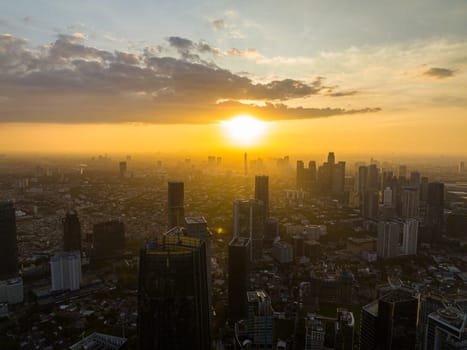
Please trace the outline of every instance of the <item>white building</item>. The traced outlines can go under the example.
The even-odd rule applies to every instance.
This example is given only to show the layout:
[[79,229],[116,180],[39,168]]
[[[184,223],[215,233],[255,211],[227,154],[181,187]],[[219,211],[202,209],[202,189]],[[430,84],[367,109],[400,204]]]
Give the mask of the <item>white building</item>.
[[383,193],[383,204],[385,208],[392,208],[393,206],[392,202],[393,200],[393,192],[391,188],[387,186]]
[[418,232],[419,224],[418,220],[414,219],[407,219],[402,222],[402,236],[401,255],[417,255],[417,248]]
[[52,291],[67,290],[77,290],[80,288],[81,276],[81,258],[79,250],[74,252],[58,252],[50,259],[51,273]]
[[379,221],[378,224],[377,249],[377,254],[378,258],[391,258],[396,257],[400,255],[400,246],[399,241],[401,229],[401,225],[399,221],[395,220]]

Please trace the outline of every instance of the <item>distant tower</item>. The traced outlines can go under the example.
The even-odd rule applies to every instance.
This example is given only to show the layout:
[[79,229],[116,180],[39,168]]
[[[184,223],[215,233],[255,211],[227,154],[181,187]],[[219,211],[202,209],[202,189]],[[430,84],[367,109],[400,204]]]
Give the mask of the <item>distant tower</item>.
[[169,181],[168,184],[168,228],[169,230],[174,227],[178,226],[183,227],[185,222],[184,215],[184,182],[179,182]]
[[147,243],[146,247],[141,251],[140,256],[138,299],[138,323],[139,349],[143,350],[162,349],[188,349],[203,350],[211,348],[210,335],[210,311],[209,307],[205,244],[197,238],[177,235],[173,236],[162,235]]
[[244,175],[247,176],[248,174],[248,167],[247,152],[245,152],[244,155]]
[[425,224],[429,230],[430,236],[431,241],[438,241],[441,237],[443,231],[444,225],[444,184],[438,182],[428,183],[427,213],[427,216],[425,220]]
[[72,211],[72,212],[67,213],[65,217],[62,221],[63,227],[63,247],[64,251],[81,251],[81,226],[76,212]]
[[401,216],[405,218],[418,218],[419,214],[419,192],[418,187],[412,186],[407,186],[402,188],[401,199],[402,204],[401,209]]
[[122,178],[126,176],[127,170],[127,162],[125,161],[121,161],[119,164],[120,177],[122,177]]
[[255,179],[255,199],[258,200],[262,201],[264,206],[265,218],[269,217],[269,177],[267,176],[256,176]]
[[0,281],[18,277],[18,260],[17,251],[16,228],[15,209],[12,202],[4,201],[0,203]]
[[400,247],[401,225],[399,221],[395,220],[378,221],[377,253],[378,258],[391,258],[396,257],[400,255]]
[[264,227],[265,223],[264,210],[264,205],[261,201],[253,199],[248,200],[235,200],[233,204],[233,238],[240,237],[249,238],[251,242],[250,254],[250,258],[252,261],[261,257],[262,253],[262,247],[264,235]]
[[241,319],[245,319],[247,315],[247,301],[246,294],[248,290],[248,273],[250,257],[250,240],[247,238],[237,237],[239,238],[233,238],[228,247],[228,297],[229,319],[236,321]]
[[329,152],[328,157],[328,164],[332,166],[335,164],[335,157],[334,152]]
[[458,167],[458,172],[459,174],[463,174],[465,171],[465,163],[464,161],[460,161]]
[[402,234],[401,255],[417,255],[418,232],[419,224],[418,220],[411,218],[407,218],[402,223]]

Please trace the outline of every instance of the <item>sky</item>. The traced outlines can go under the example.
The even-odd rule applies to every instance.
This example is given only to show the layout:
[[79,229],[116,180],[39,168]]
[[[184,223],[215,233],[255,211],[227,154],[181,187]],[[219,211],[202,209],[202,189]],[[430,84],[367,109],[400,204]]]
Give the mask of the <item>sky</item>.
[[[119,0],[83,1],[18,1],[0,2],[0,152],[148,152],[181,151],[187,153],[253,149],[258,152],[281,154],[332,151],[343,153],[440,154],[467,156],[467,1],[415,0],[372,1],[368,0],[246,1],[123,1]],[[245,113],[267,122],[267,132],[252,145],[235,144],[222,128],[223,121]]]

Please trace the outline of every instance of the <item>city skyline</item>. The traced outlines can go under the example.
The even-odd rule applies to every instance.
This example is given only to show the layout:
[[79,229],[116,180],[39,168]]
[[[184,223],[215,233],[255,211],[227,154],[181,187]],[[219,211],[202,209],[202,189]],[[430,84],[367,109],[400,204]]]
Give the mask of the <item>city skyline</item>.
[[[421,1],[381,3],[362,1],[352,3],[316,1],[305,3],[292,2],[285,7],[279,2],[196,3],[191,1],[172,3],[138,3],[130,9],[125,2],[85,2],[77,6],[46,1],[40,4],[25,1],[21,4],[7,3],[0,5],[0,146],[3,152],[49,152],[53,153],[187,151],[199,153],[214,149],[229,152],[245,149],[272,154],[280,152],[300,152],[305,147],[319,153],[332,149],[340,154],[353,153],[463,155],[467,154],[466,84],[466,26],[467,5],[461,1]],[[225,122],[239,115],[249,115],[266,123],[264,135],[253,144],[243,145],[232,141],[224,129]]]

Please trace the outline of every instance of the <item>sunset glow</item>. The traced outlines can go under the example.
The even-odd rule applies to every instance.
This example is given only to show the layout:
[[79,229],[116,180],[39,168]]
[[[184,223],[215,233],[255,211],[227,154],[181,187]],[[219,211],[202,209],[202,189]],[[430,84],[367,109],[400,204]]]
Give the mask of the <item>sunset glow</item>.
[[227,135],[233,144],[239,146],[250,146],[258,144],[261,140],[262,136],[266,133],[268,124],[248,115],[240,115],[227,121],[221,123]]

